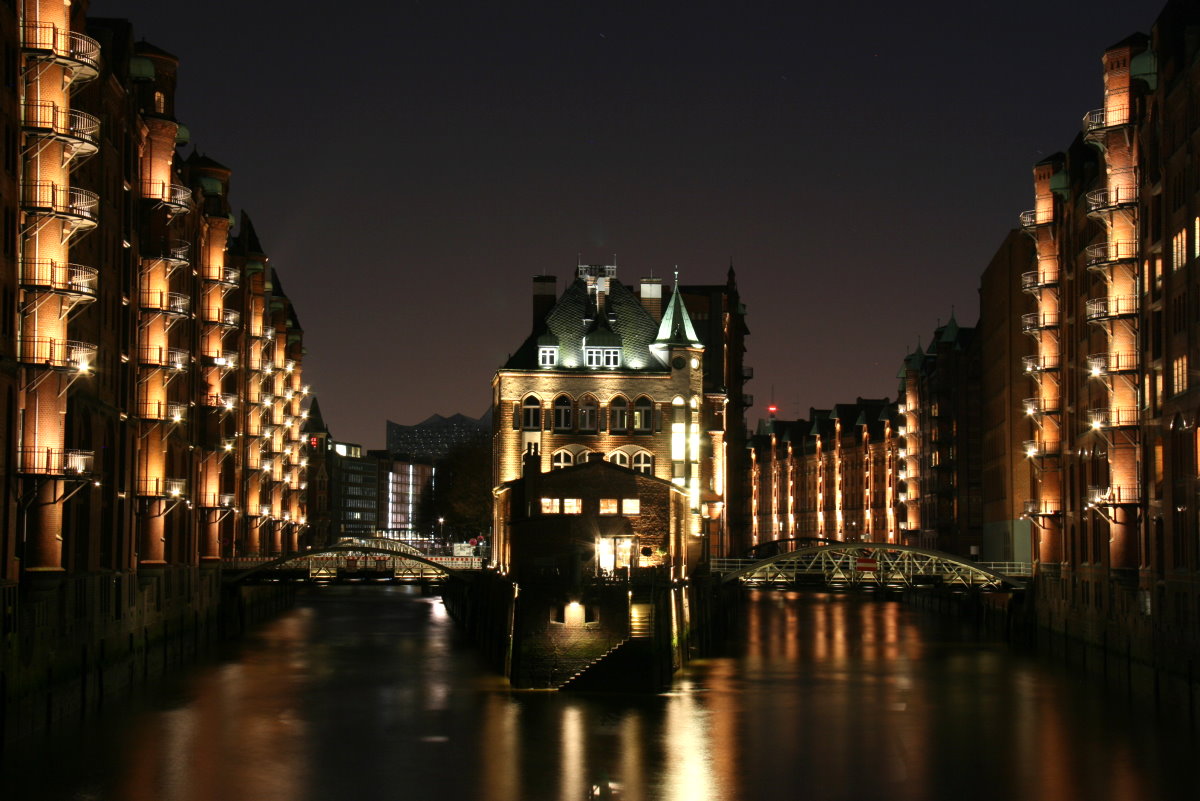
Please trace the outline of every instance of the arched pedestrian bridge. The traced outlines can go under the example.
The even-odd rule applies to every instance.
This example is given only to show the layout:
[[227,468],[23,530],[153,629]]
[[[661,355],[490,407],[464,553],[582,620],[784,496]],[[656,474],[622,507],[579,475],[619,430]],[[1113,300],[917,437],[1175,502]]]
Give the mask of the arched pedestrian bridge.
[[476,556],[456,556],[424,554],[416,548],[400,541],[381,538],[348,538],[329,546],[269,559],[261,557],[228,559],[224,561],[225,582],[235,583],[250,579],[278,579],[328,581],[349,579],[388,580],[411,583],[432,583],[440,581],[449,575],[464,575],[481,569],[484,559]]
[[712,570],[720,575],[723,583],[736,581],[753,586],[801,586],[898,588],[935,585],[970,588],[1001,588],[1024,589],[1029,572],[1028,564],[1014,562],[1004,563],[981,563],[943,552],[887,543],[839,542],[798,548],[759,560],[745,559],[713,559]]

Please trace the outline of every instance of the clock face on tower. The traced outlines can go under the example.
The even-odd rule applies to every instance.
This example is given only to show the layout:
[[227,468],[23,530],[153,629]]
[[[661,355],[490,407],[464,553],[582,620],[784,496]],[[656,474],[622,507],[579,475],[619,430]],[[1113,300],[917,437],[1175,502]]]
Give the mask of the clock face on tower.
[[681,356],[676,356],[672,361],[672,365],[674,369],[683,369],[687,361]]

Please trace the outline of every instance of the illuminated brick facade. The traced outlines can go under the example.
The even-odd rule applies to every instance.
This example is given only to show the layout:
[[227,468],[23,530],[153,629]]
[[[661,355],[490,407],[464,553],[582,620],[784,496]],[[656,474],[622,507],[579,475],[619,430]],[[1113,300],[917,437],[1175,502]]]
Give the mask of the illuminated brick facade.
[[1196,377],[1200,324],[1200,188],[1194,155],[1200,143],[1200,48],[1191,33],[1200,23],[1200,12],[1193,3],[1170,2],[1149,36],[1134,35],[1105,50],[1100,63],[1101,105],[1084,116],[1081,136],[1066,151],[1047,158],[1033,169],[1035,208],[1020,217],[1037,253],[1021,283],[1033,299],[1021,323],[1037,348],[1025,361],[1031,389],[1026,411],[1032,423],[1027,451],[1034,484],[1027,510],[1035,529],[1039,614],[1044,624],[1098,643],[1117,631],[1135,655],[1164,662],[1195,657],[1200,616],[1197,459],[1200,392]]
[[21,81],[13,96],[3,92],[2,109],[20,144],[3,175],[19,189],[4,193],[3,322],[3,429],[6,499],[1,535],[4,581],[109,571],[120,578],[192,570],[227,556],[295,551],[305,518],[302,419],[302,330],[247,217],[236,224],[228,201],[230,169],[202,155],[176,156],[189,134],[174,116],[177,58],[145,42],[136,42],[127,21],[85,19],[86,2],[26,0],[0,16],[0,29],[18,61]]
[[750,494],[752,535],[750,544],[759,548],[770,541],[814,538],[844,541],[900,542],[899,522],[903,439],[900,435],[896,404],[883,400],[858,399],[854,404],[841,404],[826,410],[811,409],[808,419],[793,421],[763,420],[751,441]]
[[[689,513],[688,536],[711,536],[721,548],[730,464],[726,449],[730,392],[724,377],[727,367],[720,358],[721,378],[706,380],[705,343],[694,326],[680,286],[664,301],[660,279],[644,279],[636,293],[617,280],[615,266],[583,265],[560,298],[553,277],[539,276],[534,279],[533,331],[493,380],[493,474],[496,487],[520,477],[525,453],[536,453],[543,473],[585,462],[594,452],[613,464],[672,482],[689,493]],[[733,316],[719,319],[717,338],[734,329],[738,335],[735,393],[740,402],[742,373],[740,363],[744,323],[732,276],[725,291],[732,299]],[[511,550],[498,504],[493,555],[500,568],[507,568]],[[713,343],[724,352],[725,340]]]

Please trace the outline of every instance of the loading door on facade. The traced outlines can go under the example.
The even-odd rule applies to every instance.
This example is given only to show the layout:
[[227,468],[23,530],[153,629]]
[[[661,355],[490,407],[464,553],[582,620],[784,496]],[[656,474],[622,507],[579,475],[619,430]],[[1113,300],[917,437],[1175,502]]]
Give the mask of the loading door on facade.
[[597,551],[600,570],[611,571],[621,568],[625,568],[630,566],[633,543],[633,539],[629,537],[604,537],[599,539],[599,545]]

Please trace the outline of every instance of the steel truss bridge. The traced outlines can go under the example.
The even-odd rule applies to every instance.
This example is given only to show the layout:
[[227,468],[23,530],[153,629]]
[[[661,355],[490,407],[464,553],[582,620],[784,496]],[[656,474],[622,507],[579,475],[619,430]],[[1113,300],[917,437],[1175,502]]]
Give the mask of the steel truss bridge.
[[481,570],[484,560],[480,557],[427,555],[407,543],[381,538],[355,538],[341,540],[334,545],[270,559],[259,557],[226,558],[223,563],[229,584],[252,578],[280,579],[284,578],[317,581],[330,581],[347,578],[389,580],[410,583],[438,583],[449,575],[462,575]]
[[1018,562],[996,563],[973,562],[944,552],[886,543],[833,543],[803,547],[761,559],[712,559],[712,573],[720,574],[722,583],[737,581],[750,586],[825,586],[835,588],[898,588],[935,585],[966,588],[995,589],[1008,588],[1024,590],[1031,566]]

